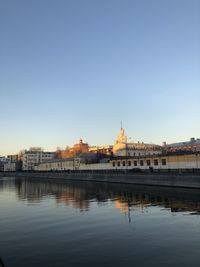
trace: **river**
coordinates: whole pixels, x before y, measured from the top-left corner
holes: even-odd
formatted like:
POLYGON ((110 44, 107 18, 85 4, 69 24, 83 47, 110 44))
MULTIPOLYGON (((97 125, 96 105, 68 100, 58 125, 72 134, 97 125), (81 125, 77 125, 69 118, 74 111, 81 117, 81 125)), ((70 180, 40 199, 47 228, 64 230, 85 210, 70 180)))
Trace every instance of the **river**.
POLYGON ((81 267, 112 266, 116 267, 165 266, 200 266, 200 190, 167 188, 85 182, 80 182, 48 180, 8 178, 0 178, 0 256, 6 267, 81 267))

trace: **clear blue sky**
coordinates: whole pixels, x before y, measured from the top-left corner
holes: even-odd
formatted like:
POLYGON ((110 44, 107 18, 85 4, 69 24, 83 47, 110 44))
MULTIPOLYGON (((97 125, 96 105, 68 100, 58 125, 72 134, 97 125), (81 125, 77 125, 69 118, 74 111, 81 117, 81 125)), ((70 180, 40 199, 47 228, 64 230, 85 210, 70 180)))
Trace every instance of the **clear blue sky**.
POLYGON ((75 143, 81 137, 91 145, 104 144, 112 144, 118 133, 121 119, 129 136, 136 140, 161 144, 163 140, 169 142, 186 140, 193 136, 200 138, 200 0, 28 0, 0 0, 0 117, 0 154, 14 153, 31 146, 41 146, 45 149, 54 150, 58 146, 64 147, 75 143))

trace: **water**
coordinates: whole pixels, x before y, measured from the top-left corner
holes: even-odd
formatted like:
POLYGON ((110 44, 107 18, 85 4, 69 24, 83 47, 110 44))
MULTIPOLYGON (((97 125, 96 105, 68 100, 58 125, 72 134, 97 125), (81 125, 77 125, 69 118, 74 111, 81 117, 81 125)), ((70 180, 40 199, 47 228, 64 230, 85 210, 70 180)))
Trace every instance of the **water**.
POLYGON ((63 266, 78 267, 86 266, 90 267, 101 266, 129 267, 134 266, 200 266, 200 190, 177 189, 96 183, 80 182, 36 181, 38 180, 0 178, 0 255, 6 267, 53 267, 63 266))

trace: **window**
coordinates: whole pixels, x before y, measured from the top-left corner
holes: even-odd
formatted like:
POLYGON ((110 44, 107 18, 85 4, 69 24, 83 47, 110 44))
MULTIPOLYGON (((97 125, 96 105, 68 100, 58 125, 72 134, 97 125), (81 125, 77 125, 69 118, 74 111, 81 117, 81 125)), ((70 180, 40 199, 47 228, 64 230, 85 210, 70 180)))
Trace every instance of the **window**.
POLYGON ((118 167, 120 167, 120 162, 117 162, 118 167))
POLYGON ((140 166, 143 166, 144 164, 143 160, 140 160, 140 166))
POLYGON ((147 166, 150 166, 151 165, 151 161, 149 160, 147 160, 147 166))
POLYGON ((113 162, 113 167, 115 167, 115 162, 113 162))
POLYGON ((157 166, 158 166, 158 160, 156 158, 154 161, 154 165, 157 166))
POLYGON ((166 159, 162 159, 162 165, 166 165, 166 159))
POLYGON ((137 161, 134 161, 134 166, 137 166, 137 161))
POLYGON ((123 166, 126 166, 126 162, 124 160, 123 162, 123 166))
POLYGON ((128 166, 131 166, 131 161, 128 161, 128 166))

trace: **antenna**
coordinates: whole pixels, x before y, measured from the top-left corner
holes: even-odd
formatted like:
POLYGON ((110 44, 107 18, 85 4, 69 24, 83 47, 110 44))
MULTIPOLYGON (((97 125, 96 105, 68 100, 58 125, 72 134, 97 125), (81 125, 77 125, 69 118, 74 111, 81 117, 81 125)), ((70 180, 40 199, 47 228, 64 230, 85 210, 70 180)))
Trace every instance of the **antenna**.
POLYGON ((123 129, 122 119, 121 122, 121 129, 123 129))

